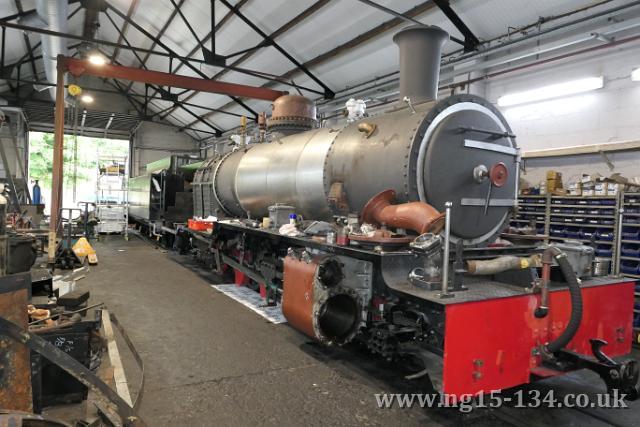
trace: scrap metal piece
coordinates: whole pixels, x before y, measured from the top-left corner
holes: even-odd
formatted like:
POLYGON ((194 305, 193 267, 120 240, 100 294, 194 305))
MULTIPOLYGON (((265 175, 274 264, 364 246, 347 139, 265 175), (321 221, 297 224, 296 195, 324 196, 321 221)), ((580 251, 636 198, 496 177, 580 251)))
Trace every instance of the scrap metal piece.
POLYGON ((134 409, 130 406, 113 390, 106 384, 93 374, 90 370, 61 350, 57 348, 40 337, 25 330, 19 326, 3 317, 0 317, 0 335, 8 337, 19 343, 25 344, 23 348, 31 350, 36 352, 50 360, 90 389, 93 392, 104 398, 112 404, 121 418, 123 426, 140 427, 146 427, 146 423, 140 418, 134 409))
MULTIPOLYGON (((30 355, 28 349, 7 337, 0 335, 0 408, 9 409, 19 411, 32 412, 31 370, 30 355)), ((28 320, 27 310, 30 281, 30 274, 28 272, 0 277, 0 316, 15 324, 17 328, 26 328, 28 320)))

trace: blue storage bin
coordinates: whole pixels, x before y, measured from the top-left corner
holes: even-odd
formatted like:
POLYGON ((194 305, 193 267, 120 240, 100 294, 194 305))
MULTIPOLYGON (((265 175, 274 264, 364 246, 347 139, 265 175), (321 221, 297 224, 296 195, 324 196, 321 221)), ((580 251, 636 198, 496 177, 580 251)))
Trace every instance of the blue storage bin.
POLYGON ((616 212, 612 209, 602 209, 600 213, 602 215, 614 215, 615 213, 616 212))
POLYGON ((583 239, 589 240, 595 235, 595 231, 593 229, 589 229, 583 228, 580 232, 580 238, 583 239))
POLYGON ((595 234, 597 239, 597 240, 608 241, 613 241, 614 239, 614 233, 611 231, 609 231, 597 230, 595 234))
POLYGON ((624 220, 625 223, 636 224, 640 223, 640 218, 634 217, 625 217, 624 220))
POLYGON ((603 204, 603 200, 597 199, 591 199, 586 202, 590 205, 599 205, 603 204))
POLYGON ((613 225, 615 223, 614 219, 604 218, 606 219, 603 219, 599 220, 599 223, 603 225, 613 225))
POLYGON ((626 261, 626 260, 621 262, 620 269, 621 272, 627 274, 632 274, 636 275, 640 273, 640 265, 638 262, 630 261, 626 261))
POLYGON ((610 246, 600 245, 596 247, 595 251, 595 255, 599 257, 611 257, 613 253, 612 249, 610 246))
POLYGON ((580 237, 580 229, 576 228, 567 228, 566 232, 565 234, 567 238, 579 239, 580 237))
POLYGON ((601 202, 602 205, 611 206, 615 206, 616 202, 616 200, 614 199, 605 199, 601 200, 602 204, 601 202))
POLYGON ((565 237, 566 228, 555 226, 551 226, 550 229, 550 235, 556 237, 565 237))
POLYGON ((622 235, 623 239, 628 240, 639 240, 640 238, 640 229, 627 228, 623 228, 622 235))
POLYGON ((635 257, 636 257, 640 256, 640 246, 636 245, 623 244, 621 248, 621 252, 622 256, 635 257))

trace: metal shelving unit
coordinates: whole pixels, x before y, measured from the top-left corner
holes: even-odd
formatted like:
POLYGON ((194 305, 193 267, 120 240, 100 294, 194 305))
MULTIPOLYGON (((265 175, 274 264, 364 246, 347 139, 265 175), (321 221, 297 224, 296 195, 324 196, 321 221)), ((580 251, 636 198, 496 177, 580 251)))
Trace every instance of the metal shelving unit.
MULTIPOLYGON (((640 279, 640 193, 624 193, 621 198, 621 206, 619 214, 619 230, 620 238, 618 244, 620 256, 618 266, 618 270, 622 275, 636 279, 640 279)), ((634 329, 637 335, 640 331, 640 285, 636 283, 636 290, 634 294, 634 329)))
POLYGON ((97 228, 98 233, 113 233, 124 234, 125 239, 128 239, 128 156, 104 156, 98 155, 98 174, 96 184, 96 216, 99 221, 97 228))
POLYGON ((585 196, 521 195, 519 199, 519 208, 511 222, 513 226, 520 227, 535 220, 535 224, 537 233, 549 236, 547 241, 561 241, 572 240, 594 245, 597 257, 611 260, 611 272, 616 273, 618 258, 617 239, 619 198, 615 196, 585 196))

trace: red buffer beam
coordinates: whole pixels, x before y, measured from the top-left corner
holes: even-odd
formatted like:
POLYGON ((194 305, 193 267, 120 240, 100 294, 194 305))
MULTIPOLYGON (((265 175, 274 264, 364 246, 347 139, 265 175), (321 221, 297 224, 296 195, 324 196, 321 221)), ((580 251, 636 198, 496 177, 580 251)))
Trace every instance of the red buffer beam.
POLYGON ((110 64, 97 65, 85 60, 78 59, 62 56, 58 56, 58 63, 64 65, 64 69, 76 77, 86 74, 99 77, 120 79, 173 87, 193 90, 203 92, 222 94, 261 100, 272 101, 287 93, 267 88, 203 79, 168 73, 110 64))

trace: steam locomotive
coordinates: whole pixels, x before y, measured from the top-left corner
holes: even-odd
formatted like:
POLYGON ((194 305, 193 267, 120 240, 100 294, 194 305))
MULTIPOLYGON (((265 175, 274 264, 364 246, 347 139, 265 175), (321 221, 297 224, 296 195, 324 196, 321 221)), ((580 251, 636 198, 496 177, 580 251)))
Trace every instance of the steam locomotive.
POLYGON ((268 125, 272 141, 240 146, 205 160, 192 181, 195 217, 217 217, 212 232, 191 232, 199 258, 217 272, 234 271, 236 283, 260 288, 269 304, 279 304, 290 325, 325 345, 343 345, 352 341, 362 342, 371 352, 389 360, 416 360, 422 367, 411 376, 427 378, 436 390, 455 395, 486 393, 585 368, 597 371, 610 391, 617 390, 637 399, 638 366, 636 360, 614 361, 612 357, 627 355, 631 350, 634 283, 624 278, 592 277, 580 247, 489 245, 504 229, 517 199, 520 156, 514 134, 502 114, 488 101, 475 95, 456 95, 436 100, 441 50, 449 35, 438 27, 411 26, 394 35, 400 51, 400 101, 383 114, 362 118, 341 128, 315 127, 315 106, 301 96, 287 95, 276 101, 268 125))

